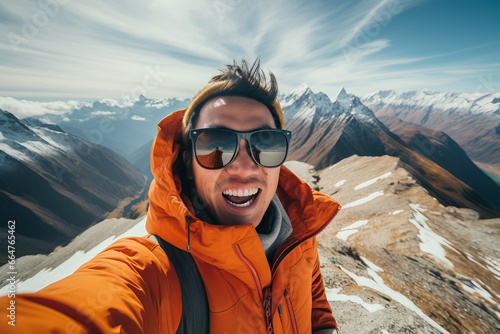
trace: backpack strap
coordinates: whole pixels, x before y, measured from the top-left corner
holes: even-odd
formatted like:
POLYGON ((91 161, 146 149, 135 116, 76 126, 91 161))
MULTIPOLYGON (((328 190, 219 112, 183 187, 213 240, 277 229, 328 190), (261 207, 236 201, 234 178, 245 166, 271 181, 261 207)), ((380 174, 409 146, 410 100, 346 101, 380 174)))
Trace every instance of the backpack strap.
POLYGON ((208 303, 204 284, 198 269, 191 254, 174 246, 160 238, 159 236, 154 235, 158 241, 158 243, 166 253, 175 270, 180 284, 182 300, 182 311, 181 320, 176 334, 204 333, 209 333, 209 316, 208 303))

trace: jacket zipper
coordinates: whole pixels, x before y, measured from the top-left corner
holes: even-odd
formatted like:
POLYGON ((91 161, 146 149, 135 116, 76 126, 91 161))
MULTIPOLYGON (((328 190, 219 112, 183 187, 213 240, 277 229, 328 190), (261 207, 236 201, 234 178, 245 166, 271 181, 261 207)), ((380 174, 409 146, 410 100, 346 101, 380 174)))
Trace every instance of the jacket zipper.
POLYGON ((298 333, 298 330, 297 323, 291 300, 287 290, 286 288, 284 291, 284 294, 288 311, 292 327, 293 332, 294 334, 298 333))
POLYGON ((235 244, 234 248, 238 256, 243 262, 247 267, 251 274, 256 284, 260 299, 261 299, 262 302, 264 298, 263 293, 262 285, 260 281, 260 279, 256 270, 252 263, 246 257, 242 252, 240 246, 235 244))
POLYGON ((243 254, 239 245, 235 245, 234 248, 237 255, 243 262, 246 266, 250 272, 253 278, 257 288, 261 302, 264 314, 266 321, 266 329, 268 334, 274 333, 274 330, 272 322, 272 302, 271 298, 272 296, 270 288, 266 288, 264 292, 258 273, 255 268, 248 258, 243 254))

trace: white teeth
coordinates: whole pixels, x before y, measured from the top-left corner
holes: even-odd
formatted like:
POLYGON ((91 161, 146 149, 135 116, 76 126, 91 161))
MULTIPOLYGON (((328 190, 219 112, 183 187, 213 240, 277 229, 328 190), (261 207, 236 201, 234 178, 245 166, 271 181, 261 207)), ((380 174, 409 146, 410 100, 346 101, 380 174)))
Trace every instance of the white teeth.
POLYGON ((238 189, 240 190, 232 189, 224 190, 223 193, 223 195, 230 196, 241 197, 252 196, 256 194, 257 194, 258 190, 257 188, 252 188, 248 189, 238 189))
MULTIPOLYGON (((253 196, 257 194, 258 192, 258 188, 251 188, 247 189, 231 189, 225 190, 223 191, 223 195, 227 196, 238 197, 244 197, 253 196)), ((255 198, 253 197, 247 201, 243 203, 238 204, 226 199, 231 205, 242 208, 248 206, 254 202, 255 198)))

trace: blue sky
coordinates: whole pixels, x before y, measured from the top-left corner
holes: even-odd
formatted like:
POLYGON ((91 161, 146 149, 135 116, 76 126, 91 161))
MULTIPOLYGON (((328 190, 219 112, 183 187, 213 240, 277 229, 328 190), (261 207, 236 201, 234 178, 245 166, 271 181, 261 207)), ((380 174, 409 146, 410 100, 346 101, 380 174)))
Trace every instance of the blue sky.
POLYGON ((203 0, 195 1, 173 0, 116 1, 36 0, 1 0, 0 5, 0 96, 38 101, 119 99, 134 98, 141 93, 151 98, 174 97, 190 97, 226 64, 241 58, 252 60, 259 55, 263 67, 276 75, 282 93, 287 93, 304 82, 315 91, 322 91, 334 98, 343 86, 349 92, 361 97, 379 90, 391 89, 400 92, 421 89, 440 91, 489 93, 500 91, 500 1, 431 0, 427 1, 384 0, 356 1, 338 0, 326 1, 203 0))

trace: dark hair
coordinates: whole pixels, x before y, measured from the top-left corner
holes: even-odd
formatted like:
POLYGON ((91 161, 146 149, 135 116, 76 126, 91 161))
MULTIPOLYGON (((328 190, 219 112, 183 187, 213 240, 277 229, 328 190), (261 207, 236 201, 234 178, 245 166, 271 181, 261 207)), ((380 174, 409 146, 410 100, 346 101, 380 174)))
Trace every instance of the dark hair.
MULTIPOLYGON (((220 71, 221 72, 211 78, 208 85, 197 94, 201 96, 206 88, 213 84, 221 83, 223 85, 195 105, 189 116, 190 117, 186 125, 185 131, 186 135, 194 125, 198 119, 200 110, 207 101, 215 97, 222 96, 238 96, 253 99, 263 104, 269 109, 278 129, 283 127, 274 105, 278 94, 278 85, 275 76, 269 71, 269 83, 265 73, 260 67, 260 59, 257 58, 250 68, 247 60, 242 60, 240 65, 234 60, 232 65, 227 65, 225 69, 220 71)), ((194 98, 192 103, 196 101, 194 98)))

